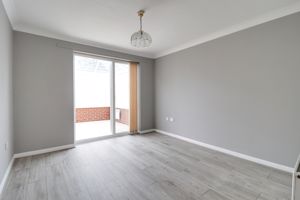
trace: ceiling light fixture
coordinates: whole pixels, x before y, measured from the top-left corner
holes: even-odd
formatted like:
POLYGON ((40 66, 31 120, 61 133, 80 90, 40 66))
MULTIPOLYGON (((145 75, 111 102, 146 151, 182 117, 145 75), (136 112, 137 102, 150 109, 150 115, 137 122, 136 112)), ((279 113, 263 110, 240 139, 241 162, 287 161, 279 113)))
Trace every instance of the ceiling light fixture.
POLYGON ((149 47, 151 45, 152 41, 152 39, 150 35, 144 31, 142 29, 142 18, 145 12, 144 10, 140 10, 139 12, 138 10, 138 15, 140 18, 140 29, 139 31, 132 34, 131 38, 131 42, 132 46, 140 48, 147 47, 149 47))

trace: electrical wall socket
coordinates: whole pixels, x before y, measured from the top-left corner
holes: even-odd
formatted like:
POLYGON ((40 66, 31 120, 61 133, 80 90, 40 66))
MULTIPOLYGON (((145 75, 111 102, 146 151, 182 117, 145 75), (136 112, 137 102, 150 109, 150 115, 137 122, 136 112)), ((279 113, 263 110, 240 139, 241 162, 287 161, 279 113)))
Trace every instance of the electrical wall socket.
POLYGON ((173 117, 166 117, 165 120, 170 122, 174 122, 175 121, 173 117))

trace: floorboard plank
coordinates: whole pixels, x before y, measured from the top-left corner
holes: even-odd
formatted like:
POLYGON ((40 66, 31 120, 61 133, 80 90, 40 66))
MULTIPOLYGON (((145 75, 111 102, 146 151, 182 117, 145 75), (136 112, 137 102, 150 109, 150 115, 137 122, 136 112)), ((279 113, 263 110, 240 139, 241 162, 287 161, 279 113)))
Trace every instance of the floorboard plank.
POLYGON ((1 200, 47 200, 97 200, 101 199, 108 200, 155 200, 159 199, 168 200, 194 200, 198 199, 209 200, 289 200, 291 195, 291 175, 286 173, 202 147, 167 136, 155 133, 150 134, 120 137, 79 145, 73 149, 24 158, 16 159, 1 200))

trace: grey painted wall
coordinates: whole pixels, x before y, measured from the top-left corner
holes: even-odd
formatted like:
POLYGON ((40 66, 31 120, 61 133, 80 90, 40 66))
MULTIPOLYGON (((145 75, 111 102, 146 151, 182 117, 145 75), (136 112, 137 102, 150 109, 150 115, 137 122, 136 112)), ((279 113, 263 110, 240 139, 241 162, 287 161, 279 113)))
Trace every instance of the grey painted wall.
POLYGON ((140 130, 154 128, 154 113, 153 109, 154 99, 153 94, 154 88, 153 77, 154 73, 153 60, 83 45, 77 44, 34 35, 20 32, 14 32, 14 68, 13 72, 14 88, 14 103, 15 153, 23 152, 58 146, 63 145, 72 144, 74 140, 73 113, 73 50, 101 55, 121 58, 140 62, 139 74, 140 86, 139 90, 140 95, 139 99, 140 107, 140 130))
POLYGON ((2 1, 0 1, 0 184, 2 180, 5 172, 12 158, 13 152, 13 139, 12 116, 12 55, 13 39, 11 26, 3 6, 2 1), (8 145, 5 151, 5 142, 8 145))
POLYGON ((155 86, 156 128, 207 143, 245 154, 288 166, 293 167, 300 152, 300 65, 300 13, 292 15, 236 33, 157 59, 155 66, 155 86), (174 117, 175 121, 171 123, 164 119, 168 116, 174 117))

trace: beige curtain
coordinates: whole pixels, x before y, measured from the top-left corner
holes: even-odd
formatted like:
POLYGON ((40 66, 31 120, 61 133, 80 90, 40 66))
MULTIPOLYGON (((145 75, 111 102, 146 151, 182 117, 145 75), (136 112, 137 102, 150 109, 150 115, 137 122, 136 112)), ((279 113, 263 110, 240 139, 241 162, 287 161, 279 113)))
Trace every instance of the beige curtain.
POLYGON ((137 131, 137 69, 138 65, 139 64, 131 62, 133 63, 130 63, 130 133, 133 134, 137 133, 138 129, 137 131))

